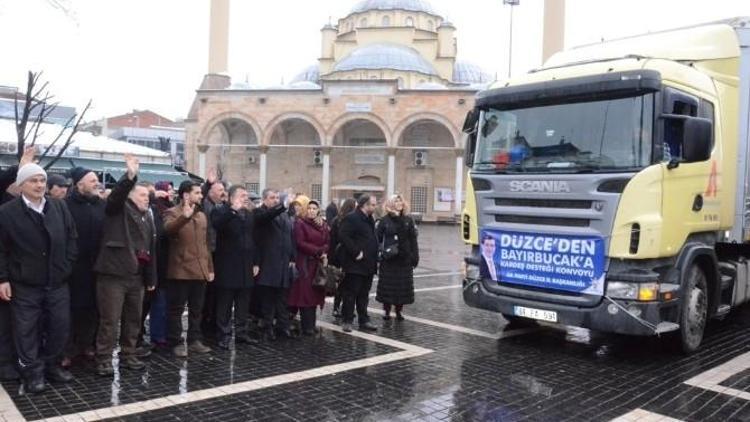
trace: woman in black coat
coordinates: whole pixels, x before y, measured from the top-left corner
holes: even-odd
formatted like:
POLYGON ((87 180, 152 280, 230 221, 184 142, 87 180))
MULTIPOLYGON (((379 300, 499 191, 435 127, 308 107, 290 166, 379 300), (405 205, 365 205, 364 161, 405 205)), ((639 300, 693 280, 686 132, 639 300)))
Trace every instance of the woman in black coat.
POLYGON ((419 263, 418 233, 414 221, 408 214, 408 207, 402 196, 398 194, 390 197, 384 204, 385 215, 378 223, 376 232, 381 251, 381 259, 377 289, 376 300, 382 303, 385 311, 384 320, 390 320, 391 307, 395 307, 397 321, 403 320, 402 311, 403 305, 414 303, 414 291, 413 270, 419 263))

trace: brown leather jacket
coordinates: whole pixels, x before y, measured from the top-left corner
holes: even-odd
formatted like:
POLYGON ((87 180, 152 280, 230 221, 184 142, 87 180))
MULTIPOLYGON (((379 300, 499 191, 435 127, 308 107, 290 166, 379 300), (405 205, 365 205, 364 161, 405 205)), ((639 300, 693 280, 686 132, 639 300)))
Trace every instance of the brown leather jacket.
POLYGON ((167 210, 164 216, 164 230, 169 239, 169 258, 167 274, 167 279, 178 280, 209 280, 209 274, 214 272, 213 263, 208 240, 208 221, 205 213, 199 210, 195 211, 191 218, 185 218, 179 205, 167 210))

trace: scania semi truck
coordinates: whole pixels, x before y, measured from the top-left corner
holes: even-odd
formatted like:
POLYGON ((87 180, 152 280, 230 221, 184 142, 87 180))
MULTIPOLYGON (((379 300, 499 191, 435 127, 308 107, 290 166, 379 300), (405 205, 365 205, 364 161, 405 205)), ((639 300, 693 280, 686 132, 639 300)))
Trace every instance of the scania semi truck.
POLYGON ((509 320, 538 320, 628 335, 666 335, 687 353, 699 349, 708 319, 724 317, 731 309, 750 300, 750 17, 730 20, 625 38, 566 50, 551 57, 542 68, 497 84, 477 94, 475 106, 468 114, 464 126, 467 137, 465 162, 469 168, 466 205, 462 218, 463 239, 474 247, 465 259, 464 300, 469 306, 499 312, 509 320))

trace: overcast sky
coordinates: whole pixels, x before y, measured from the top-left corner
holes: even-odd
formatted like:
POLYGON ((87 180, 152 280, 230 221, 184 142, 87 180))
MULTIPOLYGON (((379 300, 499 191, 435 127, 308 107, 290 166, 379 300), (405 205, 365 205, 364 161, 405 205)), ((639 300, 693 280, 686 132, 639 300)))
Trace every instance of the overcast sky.
MULTIPOLYGON (((151 109, 172 118, 185 116, 207 67, 209 0, 0 0, 0 39, 2 43, 2 61, 0 65, 0 85, 24 86, 27 70, 42 70, 59 102, 81 108, 90 97, 94 106, 89 116, 93 119, 127 112, 133 109, 151 109)), ((330 20, 334 23, 351 9, 356 0, 231 0, 229 72, 234 79, 264 86, 287 82, 303 68, 316 62, 320 52, 320 28, 330 20)), ((567 0, 565 47, 736 16, 750 16, 750 0, 567 0)), ((509 9, 499 0, 431 0, 433 7, 457 26, 459 57, 476 63, 502 78, 507 74, 509 9)), ((541 65, 543 0, 523 0, 514 10, 513 75, 522 73, 541 65)))

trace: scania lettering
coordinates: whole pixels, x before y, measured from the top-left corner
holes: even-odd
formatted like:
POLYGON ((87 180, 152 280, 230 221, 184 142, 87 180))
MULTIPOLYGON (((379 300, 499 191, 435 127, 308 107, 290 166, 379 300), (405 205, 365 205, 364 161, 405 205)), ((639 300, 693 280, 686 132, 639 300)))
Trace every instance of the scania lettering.
POLYGON ((540 69, 481 91, 463 127, 467 135, 465 163, 469 168, 466 205, 462 218, 462 236, 473 248, 465 260, 464 301, 471 306, 500 313, 510 321, 536 319, 627 335, 660 335, 670 338, 687 353, 699 349, 708 319, 719 318, 750 299, 750 128, 750 18, 735 19, 615 40, 567 50, 554 55, 540 69))

